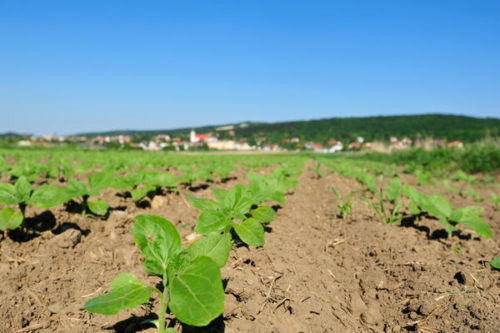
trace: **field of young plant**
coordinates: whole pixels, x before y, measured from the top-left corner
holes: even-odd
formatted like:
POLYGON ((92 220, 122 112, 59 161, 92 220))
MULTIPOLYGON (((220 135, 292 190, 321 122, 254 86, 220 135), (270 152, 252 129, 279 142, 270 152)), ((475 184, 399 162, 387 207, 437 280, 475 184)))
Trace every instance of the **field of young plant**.
POLYGON ((357 158, 299 155, 200 155, 104 151, 20 150, 0 149, 0 281, 0 332, 326 332, 470 332, 499 332, 500 326, 500 177, 497 170, 472 175, 456 167, 427 168, 409 161, 407 166, 357 158))

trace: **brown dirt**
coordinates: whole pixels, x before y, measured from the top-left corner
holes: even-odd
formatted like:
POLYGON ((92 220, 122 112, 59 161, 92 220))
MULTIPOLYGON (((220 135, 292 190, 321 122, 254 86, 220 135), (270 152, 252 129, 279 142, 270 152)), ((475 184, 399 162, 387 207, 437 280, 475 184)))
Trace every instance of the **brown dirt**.
MULTIPOLYGON (((486 208, 483 217, 494 229, 493 239, 480 239, 466 231, 450 239, 445 239, 438 220, 404 221, 403 226, 384 226, 361 200, 355 200, 354 212, 345 219, 339 219, 331 186, 335 185, 343 196, 361 186, 354 180, 330 174, 319 180, 308 170, 309 163, 300 177, 298 187, 287 196, 285 205, 278 210, 277 220, 271 223, 262 249, 234 245, 228 264, 222 271, 226 289, 226 305, 223 315, 206 328, 200 329, 184 326, 172 320, 170 324, 186 332, 204 331, 209 332, 393 332, 408 331, 431 332, 498 332, 500 328, 500 272, 485 268, 483 263, 499 255, 500 213, 489 201, 480 202, 486 208)), ((139 322, 150 315, 149 307, 144 306, 112 316, 94 315, 80 309, 85 301, 108 290, 109 284, 118 273, 131 272, 149 284, 158 282, 157 278, 147 276, 141 266, 141 259, 129 230, 136 214, 158 214, 174 222, 183 237, 193 232, 199 212, 183 198, 188 189, 181 188, 179 193, 166 193, 151 200, 147 199, 138 208, 129 197, 118 196, 116 191, 106 190, 102 194, 113 209, 107 219, 81 217, 61 206, 47 211, 29 208, 26 215, 36 217, 28 222, 40 230, 40 236, 23 242, 15 241, 6 234, 0 236, 0 280, 3 284, 0 294, 0 332, 155 332, 154 328, 141 326, 139 322)), ((209 186, 229 188, 240 182, 245 182, 245 171, 239 170, 227 183, 214 183, 209 186)), ((455 207, 474 204, 470 198, 449 196, 455 207)), ((211 190, 194 183, 196 197, 211 197, 211 190)), ((488 199, 490 190, 478 189, 478 193, 488 199)), ((414 178, 405 176, 404 182, 415 183, 414 178)), ((150 307, 157 308, 158 304, 154 301, 150 307)), ((440 191, 426 187, 425 191, 440 191)))

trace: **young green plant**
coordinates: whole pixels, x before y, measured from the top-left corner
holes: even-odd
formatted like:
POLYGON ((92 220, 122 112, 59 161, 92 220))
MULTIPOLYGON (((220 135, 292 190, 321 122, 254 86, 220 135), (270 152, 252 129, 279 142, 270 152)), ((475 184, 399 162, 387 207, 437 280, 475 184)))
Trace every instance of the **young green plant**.
POLYGON ((395 204, 392 210, 386 210, 384 202, 383 190, 379 190, 378 195, 379 207, 370 200, 366 200, 371 208, 376 212, 382 223, 387 224, 395 224, 401 222, 403 215, 397 213, 402 206, 404 204, 400 201, 395 204))
POLYGON ((144 258, 143 266, 148 274, 158 276, 162 279, 161 288, 146 285, 131 273, 120 273, 111 283, 111 289, 109 293, 88 300, 83 308, 90 312, 107 315, 111 315, 127 308, 131 309, 148 302, 153 292, 158 296, 160 305, 158 315, 158 319, 149 321, 157 327, 159 333, 174 332, 173 328, 166 328, 165 317, 168 309, 180 322, 195 326, 206 326, 223 312, 224 304, 224 292, 221 277, 220 268, 226 264, 231 246, 231 241, 229 236, 218 233, 212 233, 194 243, 187 249, 183 249, 180 236, 174 225, 169 221, 161 217, 153 215, 138 215, 131 229, 134 240, 144 258))
POLYGON ((449 238, 451 238, 453 232, 457 230, 457 225, 460 224, 476 232, 479 236, 487 238, 492 237, 492 232, 490 227, 481 217, 483 211, 483 207, 471 206, 460 208, 453 210, 450 201, 438 194, 428 195, 421 194, 418 190, 410 186, 405 186, 405 194, 410 198, 412 207, 412 214, 419 214, 422 212, 426 212, 432 216, 439 218, 440 222, 444 226, 449 238))
POLYGON ((400 197, 403 189, 402 188, 399 178, 395 177, 390 181, 386 187, 385 192, 386 199, 393 205, 392 210, 387 210, 385 206, 384 199, 384 195, 382 190, 378 191, 378 195, 379 207, 371 201, 368 201, 369 205, 376 213, 384 224, 395 224, 401 222, 403 215, 400 213, 398 214, 399 209, 403 206, 403 202, 398 200, 400 197))
POLYGON ((34 190, 32 186, 25 176, 21 176, 14 185, 7 183, 0 184, 0 202, 8 205, 18 205, 19 211, 9 207, 6 207, 0 210, 0 229, 5 229, 14 230, 20 227, 24 230, 25 215, 26 207, 32 204, 38 207, 47 209, 66 202, 66 196, 63 188, 47 185, 43 185, 34 190))
POLYGON ((101 190, 107 188, 112 181, 113 175, 109 173, 94 173, 89 176, 88 182, 89 181, 90 188, 83 182, 73 178, 69 180, 69 184, 66 188, 67 195, 67 199, 80 198, 81 208, 81 214, 86 217, 89 211, 96 215, 105 216, 109 209, 109 204, 103 199, 89 200, 89 196, 98 196, 100 191, 101 190))
POLYGON ((275 212, 271 207, 263 205, 253 209, 255 202, 255 197, 246 189, 244 185, 240 184, 235 186, 230 190, 213 189, 214 195, 219 202, 208 199, 202 199, 187 195, 187 197, 193 206, 202 211, 195 228, 195 232, 202 235, 207 235, 214 232, 230 233, 232 229, 242 241, 247 244, 253 246, 260 246, 264 245, 264 228, 262 223, 272 222, 275 218, 275 212))
POLYGON ((344 218, 351 213, 352 210, 354 205, 351 202, 353 192, 350 192, 347 197, 345 201, 343 201, 340 193, 336 188, 332 186, 332 190, 333 190, 336 196, 337 200, 337 207, 339 211, 338 215, 342 218, 344 218))

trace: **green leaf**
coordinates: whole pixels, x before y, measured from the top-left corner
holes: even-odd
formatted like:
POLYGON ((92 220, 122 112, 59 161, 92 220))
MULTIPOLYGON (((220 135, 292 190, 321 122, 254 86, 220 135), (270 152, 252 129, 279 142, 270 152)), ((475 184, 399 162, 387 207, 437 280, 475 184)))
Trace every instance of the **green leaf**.
POLYGON ((220 201, 224 200, 225 197, 229 191, 224 189, 216 188, 210 187, 212 188, 210 188, 213 194, 216 199, 216 200, 220 201))
POLYGON ((222 212, 216 211, 207 210, 207 211, 202 212, 198 220, 195 228, 195 232, 202 235, 207 235, 212 232, 220 232, 225 230, 230 224, 230 220, 226 219, 222 212))
POLYGON ((250 218, 240 223, 233 226, 237 234, 243 242, 252 246, 259 247, 264 245, 264 228, 258 220, 254 218, 250 218))
POLYGON ((202 211, 209 210, 216 210, 219 208, 219 204, 216 202, 212 200, 208 199, 204 199, 195 197, 189 194, 185 194, 191 204, 197 209, 202 211))
POLYGON ((452 206, 450 202, 446 199, 437 194, 433 194, 435 195, 424 196, 422 203, 422 209, 432 215, 438 217, 444 217, 449 218, 452 212, 452 206))
POLYGON ((424 199, 425 195, 421 194, 417 189, 411 186, 407 185, 405 185, 404 190, 405 195, 409 198, 412 203, 419 207, 422 207, 422 203, 424 199))
POLYGON ((500 270, 500 257, 495 257, 490 264, 492 267, 498 270, 500 270))
POLYGON ((135 189, 131 191, 132 199, 136 202, 140 200, 148 194, 149 192, 154 191, 155 187, 151 185, 147 185, 139 189, 135 189))
POLYGON ((145 285, 140 280, 130 273, 121 273, 111 283, 111 291, 104 295, 98 296, 87 301, 84 307, 89 312, 107 315, 112 315, 117 313, 124 308, 132 309, 144 303, 148 302, 151 296, 152 288, 145 285))
POLYGON ((25 204, 30 198, 30 196, 33 190, 33 188, 25 176, 21 176, 16 182, 15 186, 14 186, 18 203, 24 202, 25 204))
POLYGON ((70 161, 63 161, 62 164, 64 175, 66 179, 68 179, 72 177, 75 171, 73 166, 72 165, 70 161))
POLYGON ((99 199, 94 201, 89 201, 87 202, 89 210, 93 213, 100 216, 105 216, 108 211, 109 207, 108 203, 104 200, 103 199, 99 199))
POLYGON ((332 186, 332 190, 333 190, 336 196, 337 200, 340 205, 341 202, 341 197, 340 193, 336 188, 332 186))
POLYGON ((167 276, 163 281, 164 285, 170 283, 170 281, 173 281, 174 277, 184 272, 192 261, 191 254, 185 249, 177 251, 174 255, 172 255, 169 259, 167 270, 167 276))
POLYGON ((375 179, 372 175, 365 173, 367 174, 364 174, 360 180, 360 181, 366 185, 368 190, 371 192, 375 192, 376 188, 376 183, 375 179))
POLYGON ((114 175, 110 173, 106 172, 99 172, 97 173, 93 173, 89 176, 88 181, 90 186, 93 191, 99 191, 103 189, 108 188, 112 182, 114 175))
POLYGON ((1 210, 0 211, 0 229, 8 229, 13 230, 18 228, 22 223, 24 219, 22 213, 15 210, 11 208, 5 208, 1 210))
POLYGON ((276 201, 282 205, 284 204, 285 200, 285 194, 284 192, 276 191, 271 194, 270 199, 276 201))
POLYGON ((68 195, 68 189, 64 187, 59 187, 47 185, 41 185, 34 191, 31 197, 31 201, 34 205, 38 207, 47 209, 64 203, 72 198, 71 196, 72 192, 68 195))
POLYGON ((454 211, 453 212, 450 217, 450 220, 456 222, 456 223, 460 223, 459 221, 465 216, 471 216, 469 215, 477 216, 481 216, 483 212, 483 208, 479 206, 467 206, 469 207, 459 208, 454 211))
POLYGON ((6 183, 1 183, 0 186, 0 202, 10 205, 18 204, 19 202, 17 197, 15 188, 12 184, 6 183))
POLYGON ((119 176, 113 178, 109 185, 112 188, 121 191, 131 189, 134 185, 133 181, 131 181, 130 177, 123 176, 119 176))
POLYGON ((258 221, 267 223, 272 221, 276 219, 276 214, 273 208, 264 205, 257 208, 251 211, 251 213, 252 217, 256 218, 258 221))
POLYGON ((167 172, 163 172, 165 173, 160 173, 154 177, 154 184, 155 186, 174 187, 177 185, 177 181, 176 177, 171 174, 167 172))
POLYGON ((401 214, 396 214, 403 205, 403 203, 404 202, 400 201, 396 203, 392 211, 391 212, 390 221, 388 221, 392 224, 401 222, 403 215, 401 214))
POLYGON ((483 237, 488 238, 492 237, 492 232, 490 227, 480 216, 476 215, 462 215, 457 218, 457 216, 453 216, 457 219, 453 219, 452 221, 475 231, 479 236, 483 237))
POLYGON ((417 205, 413 202, 410 202, 407 208, 409 208, 408 209, 412 215, 419 215, 421 212, 417 205))
POLYGON ((396 201, 395 200, 399 198, 402 192, 402 187, 400 181, 400 180, 397 176, 390 181, 385 190, 387 199, 392 203, 396 201))
POLYGON ((277 179, 271 177, 267 177, 259 175, 252 171, 248 172, 248 179, 250 182, 248 189, 251 195, 252 203, 259 204, 265 201, 269 200, 273 200, 278 202, 283 205, 284 201, 284 193, 286 190, 286 184, 280 185, 277 179))
POLYGON ((80 197, 90 194, 86 184, 76 179, 73 178, 68 181, 69 185, 67 188, 68 189, 68 193, 70 197, 69 199, 80 197))
POLYGON ((182 322, 194 326, 206 326, 223 312, 224 304, 224 293, 219 266, 213 260, 207 257, 199 257, 194 259, 184 272, 176 276, 172 281, 170 293, 171 297, 171 301, 169 306, 172 313, 182 322))
POLYGON ((191 254, 193 258, 204 256, 210 257, 219 267, 223 267, 226 263, 232 246, 231 237, 230 233, 220 233, 214 232, 205 237, 200 239, 191 244, 187 250, 191 254))
POLYGON ((238 184, 231 189, 227 194, 224 199, 221 203, 221 206, 226 213, 230 216, 234 218, 240 219, 244 219, 246 213, 248 213, 252 205, 252 201, 245 188, 243 184, 238 184))
POLYGON ((171 222, 161 217, 153 215, 137 215, 134 220, 135 221, 132 227, 132 232, 136 245, 140 248, 142 256, 145 258, 143 265, 148 273, 160 276, 164 276, 169 261, 181 248, 181 238, 176 228, 171 222))

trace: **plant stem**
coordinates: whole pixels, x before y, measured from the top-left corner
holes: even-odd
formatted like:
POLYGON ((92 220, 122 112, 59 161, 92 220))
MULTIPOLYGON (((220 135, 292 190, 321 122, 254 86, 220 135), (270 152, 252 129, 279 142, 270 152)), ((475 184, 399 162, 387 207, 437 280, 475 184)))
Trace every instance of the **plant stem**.
POLYGON ((153 287, 153 291, 155 291, 160 297, 160 310, 159 314, 158 325, 159 333, 165 333, 165 319, 166 311, 169 301, 169 296, 168 289, 164 288, 163 294, 159 289, 153 287))
POLYGON ((19 204, 19 208, 23 216, 23 219, 21 225, 22 230, 26 229, 25 228, 25 215, 26 203, 22 202, 20 203, 19 204))
POLYGON ((84 195, 83 194, 81 207, 82 209, 81 213, 83 217, 87 217, 87 208, 88 206, 87 201, 89 196, 88 195, 84 195))

